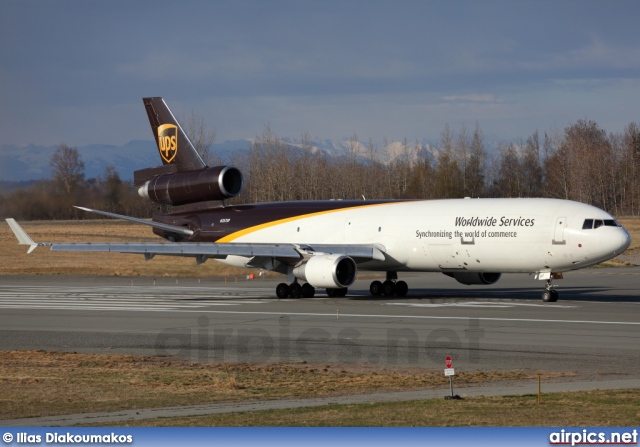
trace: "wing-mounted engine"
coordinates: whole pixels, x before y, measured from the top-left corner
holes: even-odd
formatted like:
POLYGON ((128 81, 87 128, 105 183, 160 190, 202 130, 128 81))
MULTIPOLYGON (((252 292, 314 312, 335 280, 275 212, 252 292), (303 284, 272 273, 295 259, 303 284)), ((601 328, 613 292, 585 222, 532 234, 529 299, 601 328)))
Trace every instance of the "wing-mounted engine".
POLYGON ((293 275, 297 278, 306 281, 314 287, 327 288, 344 288, 350 286, 355 281, 357 270, 356 262, 351 258, 344 255, 323 254, 311 256, 304 264, 297 267, 293 270, 293 275))
POLYGON ((243 185, 243 175, 237 168, 229 166, 215 166, 196 170, 161 173, 145 179, 141 171, 137 171, 138 176, 137 185, 141 185, 138 191, 140 196, 160 204, 176 206, 211 201, 220 201, 237 196, 241 192, 243 185))
POLYGON ((467 285, 491 285, 497 282, 501 278, 501 273, 492 273, 470 272, 443 272, 444 274, 453 278, 460 283, 467 285))

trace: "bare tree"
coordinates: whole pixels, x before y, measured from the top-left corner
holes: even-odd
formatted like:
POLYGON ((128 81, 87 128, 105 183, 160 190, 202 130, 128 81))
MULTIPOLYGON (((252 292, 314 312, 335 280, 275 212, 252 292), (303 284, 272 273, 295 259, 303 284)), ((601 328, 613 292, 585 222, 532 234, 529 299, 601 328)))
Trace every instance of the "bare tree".
POLYGON ((477 121, 472 138, 470 154, 467 166, 467 172, 466 177, 468 180, 466 184, 465 196, 474 197, 479 197, 484 193, 485 185, 485 174, 487 158, 487 152, 484 146, 484 137, 477 121))
POLYGON ((406 197, 417 198, 426 198, 431 197, 433 188, 433 170, 425 149, 423 151, 422 144, 416 140, 414 148, 416 156, 416 159, 411 170, 411 176, 406 197))
POLYGON ((632 121, 625 129, 621 137, 620 149, 622 153, 620 170, 623 174, 623 194, 625 211, 633 215, 639 215, 640 209, 640 125, 632 121))
POLYGON ((571 193, 570 174, 572 167, 572 161, 569 156, 565 156, 566 149, 562 147, 562 137, 558 129, 554 129, 550 134, 545 131, 544 140, 544 162, 545 182, 543 188, 547 197, 569 199, 571 193))
POLYGON ((194 146, 206 164, 210 166, 222 164, 222 160, 212 152, 212 147, 216 140, 217 134, 216 130, 207 126, 202 117, 198 115, 192 110, 190 115, 179 119, 183 124, 183 128, 194 146))
POLYGON ((500 154, 498 170, 493 183, 493 194, 497 197, 523 197, 524 182, 521 162, 516 148, 514 144, 500 145, 499 150, 500 154))
POLYGON ((528 137, 523 149, 522 158, 523 182, 523 195, 526 197, 536 197, 540 196, 542 192, 543 170, 540 161, 540 146, 538 132, 537 130, 529 137, 528 137))
POLYGON ((454 150, 455 156, 453 157, 457 160, 459 168, 461 172, 462 190, 464 196, 467 196, 469 191, 469 172, 468 168, 470 143, 469 138, 468 131, 463 122, 459 135, 458 136, 457 143, 454 150))
POLYGON ((105 190, 105 198, 108 207, 114 210, 117 210, 125 194, 122 181, 114 165, 110 164, 105 169, 104 173, 100 178, 100 182, 102 183, 105 190))
POLYGON ((608 165, 611 161, 611 146, 605 131, 598 126, 594 121, 578 120, 578 122, 566 128, 561 150, 565 150, 563 154, 571 159, 573 168, 570 173, 570 181, 572 189, 571 199, 592 204, 607 210, 609 203, 609 197, 605 175, 608 165))
POLYGON ((401 143, 397 156, 390 164, 387 168, 389 171, 394 181, 392 194, 396 196, 405 197, 407 191, 409 179, 411 175, 412 161, 411 149, 406 138, 406 136, 401 143))
POLYGON ((56 185, 68 194, 72 192, 84 179, 84 164, 78 152, 77 148, 68 146, 64 144, 58 145, 51 158, 50 165, 53 171, 52 175, 56 185))
POLYGON ((454 149, 454 133, 447 124, 441 133, 439 151, 437 159, 437 167, 434 174, 434 194, 435 198, 459 198, 463 196, 464 192, 463 186, 460 180, 463 176, 455 157, 454 149))

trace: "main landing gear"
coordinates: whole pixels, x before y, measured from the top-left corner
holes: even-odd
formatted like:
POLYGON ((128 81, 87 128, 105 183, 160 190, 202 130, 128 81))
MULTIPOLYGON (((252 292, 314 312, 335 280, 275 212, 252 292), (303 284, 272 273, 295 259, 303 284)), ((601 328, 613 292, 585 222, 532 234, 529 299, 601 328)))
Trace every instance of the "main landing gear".
POLYGON ((306 282, 302 285, 295 281, 289 285, 285 283, 280 283, 276 288, 276 293, 277 297, 281 299, 286 298, 313 298, 315 294, 315 288, 306 282))
MULTIPOLYGON (((385 281, 373 281, 370 285, 370 293, 374 296, 390 296, 405 297, 408 293, 408 286, 406 282, 402 281, 398 281, 397 272, 387 272, 385 281)), ((291 284, 281 283, 276 287, 276 296, 281 299, 288 298, 313 298, 315 294, 315 288, 307 283, 300 285, 296 278, 291 284)), ((348 292, 348 288, 327 288, 326 292, 329 297, 345 297, 348 292)))
POLYGON ((397 280, 397 272, 387 272, 387 279, 383 282, 377 281, 373 281, 370 286, 370 293, 374 296, 396 296, 403 297, 407 295, 408 291, 408 286, 406 282, 397 280))
POLYGON ((558 299, 558 295, 559 297, 558 291, 554 289, 552 284, 551 279, 548 279, 545 286, 545 290, 542 293, 542 301, 545 302, 556 302, 558 299))
POLYGON ((347 296, 348 288, 328 288, 327 287, 326 292, 329 297, 343 297, 347 296))
MULTIPOLYGON (((296 281, 290 284, 280 283, 276 288, 276 296, 281 299, 288 298, 313 298, 315 295, 315 288, 307 283, 301 285, 296 281)), ((346 297, 349 288, 327 288, 326 292, 329 297, 346 297)))

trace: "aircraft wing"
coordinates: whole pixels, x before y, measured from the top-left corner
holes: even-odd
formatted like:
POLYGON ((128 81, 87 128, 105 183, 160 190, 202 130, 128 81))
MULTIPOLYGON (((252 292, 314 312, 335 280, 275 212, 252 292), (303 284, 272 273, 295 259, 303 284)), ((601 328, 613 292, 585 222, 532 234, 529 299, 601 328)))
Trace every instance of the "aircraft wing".
POLYGON ((307 255, 311 255, 321 253, 342 254, 352 257, 357 262, 365 262, 371 260, 384 260, 384 250, 381 246, 371 245, 337 245, 315 244, 303 245, 286 243, 282 244, 270 243, 234 243, 159 242, 129 243, 125 242, 111 243, 92 242, 78 243, 46 242, 35 242, 14 219, 5 219, 21 245, 29 245, 28 254, 39 246, 48 246, 53 251, 104 252, 143 254, 147 260, 159 255, 194 257, 199 264, 209 259, 223 259, 229 256, 288 259, 293 263, 307 255))

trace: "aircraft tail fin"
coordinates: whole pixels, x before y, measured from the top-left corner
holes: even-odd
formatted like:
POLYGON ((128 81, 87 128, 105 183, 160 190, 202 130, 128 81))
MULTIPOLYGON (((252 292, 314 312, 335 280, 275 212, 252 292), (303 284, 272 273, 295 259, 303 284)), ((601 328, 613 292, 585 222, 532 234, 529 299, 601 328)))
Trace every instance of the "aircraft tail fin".
POLYGON ((206 164, 191 142, 175 117, 165 102, 162 97, 143 98, 145 107, 163 165, 171 165, 178 171, 184 171, 200 169, 206 167, 206 164))

